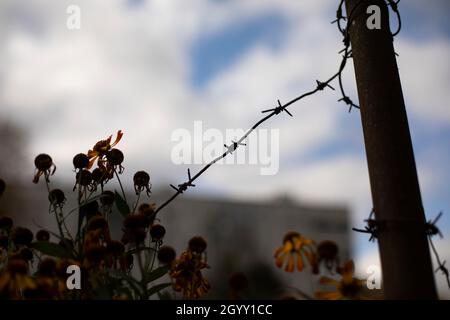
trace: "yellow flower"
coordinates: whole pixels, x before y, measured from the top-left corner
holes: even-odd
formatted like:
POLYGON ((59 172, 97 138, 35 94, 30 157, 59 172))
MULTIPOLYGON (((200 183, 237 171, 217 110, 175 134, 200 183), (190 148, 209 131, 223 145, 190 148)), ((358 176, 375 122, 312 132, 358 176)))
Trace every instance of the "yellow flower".
POLYGON ((90 169, 94 163, 98 158, 100 164, 103 159, 102 159, 106 154, 109 151, 116 145, 118 144, 121 139, 123 135, 122 130, 118 130, 116 138, 115 140, 111 145, 112 135, 110 136, 105 140, 98 141, 94 146, 93 149, 88 151, 87 155, 89 159, 89 162, 88 169, 90 169))
POLYGON ((342 278, 338 280, 327 277, 322 277, 319 282, 324 285, 329 285, 335 287, 335 290, 331 291, 320 291, 316 292, 315 296, 319 299, 330 300, 353 299, 362 299, 363 297, 361 294, 365 281, 358 279, 354 277, 354 264, 352 260, 350 260, 344 265, 340 271, 342 278))
POLYGON ((285 235, 283 241, 283 245, 277 249, 274 255, 277 267, 282 268, 286 262, 285 271, 289 272, 293 272, 295 268, 295 259, 298 271, 302 271, 304 267, 304 263, 303 256, 305 256, 311 266, 314 266, 316 262, 315 254, 313 244, 314 246, 314 241, 304 237, 300 234, 296 232, 290 232, 285 235))
POLYGON ((24 260, 20 259, 13 259, 8 262, 7 268, 0 275, 0 297, 3 297, 7 299, 23 299, 23 292, 27 290, 34 289, 36 288, 36 285, 32 278, 28 274, 28 264, 24 260))

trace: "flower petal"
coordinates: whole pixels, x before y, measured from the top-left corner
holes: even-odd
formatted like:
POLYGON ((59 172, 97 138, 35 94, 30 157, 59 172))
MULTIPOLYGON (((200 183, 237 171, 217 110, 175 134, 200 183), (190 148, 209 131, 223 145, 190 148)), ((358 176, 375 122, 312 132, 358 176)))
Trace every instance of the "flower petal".
POLYGON ((97 156, 95 156, 89 161, 87 169, 90 169, 93 165, 97 159, 98 158, 98 154, 97 156))
POLYGON ((313 252, 307 251, 309 250, 304 250, 303 252, 309 263, 313 268, 314 266, 317 262, 316 254, 313 252))
POLYGON ((338 292, 324 292, 320 291, 315 293, 315 297, 319 299, 326 300, 339 300, 343 298, 343 296, 338 292))
POLYGON ((275 258, 279 255, 284 251, 284 247, 283 246, 279 248, 275 251, 274 256, 275 258))
POLYGON ((339 281, 335 280, 335 279, 323 276, 323 277, 320 278, 319 283, 323 285, 332 285, 337 287, 340 284, 339 281))
POLYGON ((99 155, 98 151, 96 151, 89 149, 91 150, 88 150, 87 154, 88 158, 90 158, 95 157, 99 155))
POLYGON ((287 254, 285 253, 280 254, 278 257, 277 257, 275 262, 277 267, 280 268, 281 268, 285 260, 287 254))
MULTIPOLYGON (((121 139, 123 135, 123 133, 120 129, 117 133, 116 139, 115 140, 111 146, 111 148, 118 144, 121 139)), ((111 140, 111 137, 108 139, 111 140)))
POLYGON ((289 241, 285 243, 283 249, 284 247, 284 251, 286 252, 289 252, 293 250, 294 248, 294 246, 292 242, 290 241, 289 241))
POLYGON ((289 272, 293 272, 294 270, 294 255, 290 254, 288 257, 288 262, 285 268, 285 271, 289 272))

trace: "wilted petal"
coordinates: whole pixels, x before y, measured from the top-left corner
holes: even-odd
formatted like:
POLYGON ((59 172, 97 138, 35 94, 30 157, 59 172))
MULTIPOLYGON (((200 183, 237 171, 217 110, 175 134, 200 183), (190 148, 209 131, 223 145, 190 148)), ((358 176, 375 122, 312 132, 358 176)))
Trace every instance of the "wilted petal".
POLYGON ((336 280, 328 277, 321 277, 319 281, 320 284, 325 285, 332 285, 337 287, 340 284, 339 281, 336 280))
MULTIPOLYGON (((118 144, 121 139, 123 135, 123 133, 120 129, 117 133, 116 139, 115 140, 111 146, 112 147, 113 147, 118 144)), ((111 140, 112 136, 109 137, 109 143, 111 140)))
POLYGON ((295 263, 294 259, 294 255, 290 254, 288 258, 288 262, 286 266, 285 271, 289 272, 293 272, 294 270, 294 263, 295 263))
POLYGON ((284 262, 286 257, 286 253, 282 253, 277 257, 275 262, 277 267, 280 268, 281 268, 284 262))
POLYGON ((342 299, 342 295, 338 292, 322 292, 320 291, 315 293, 316 298, 323 300, 338 300, 342 299))

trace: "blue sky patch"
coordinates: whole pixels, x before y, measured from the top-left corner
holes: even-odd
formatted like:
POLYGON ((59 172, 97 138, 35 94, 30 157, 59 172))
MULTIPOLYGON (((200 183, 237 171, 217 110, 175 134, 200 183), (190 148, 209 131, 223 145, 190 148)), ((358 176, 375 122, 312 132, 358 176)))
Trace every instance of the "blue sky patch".
POLYGON ((210 80, 237 62, 246 52, 257 44, 260 43, 276 50, 281 45, 284 32, 287 28, 287 22, 281 14, 273 13, 268 13, 263 15, 258 16, 242 21, 234 21, 217 32, 208 34, 204 33, 192 44, 191 55, 191 63, 192 69, 191 80, 194 88, 200 89, 206 85, 210 80))

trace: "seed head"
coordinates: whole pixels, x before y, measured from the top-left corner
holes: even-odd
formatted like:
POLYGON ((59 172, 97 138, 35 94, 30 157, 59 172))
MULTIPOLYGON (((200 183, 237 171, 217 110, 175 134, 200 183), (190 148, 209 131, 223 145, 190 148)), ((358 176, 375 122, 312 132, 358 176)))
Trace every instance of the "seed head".
POLYGON ((73 164, 76 170, 77 169, 83 169, 88 167, 89 163, 89 159, 87 155, 82 153, 78 153, 80 154, 75 155, 73 159, 73 164))
POLYGON ((36 239, 39 241, 49 241, 50 237, 50 233, 46 230, 39 230, 36 234, 36 239))
POLYGON ((0 217, 0 229, 9 230, 12 228, 13 224, 13 220, 9 217, 0 217))
POLYGON ((36 167, 39 171, 46 171, 50 169, 52 167, 53 163, 52 158, 47 154, 40 154, 35 158, 34 162, 36 167))
POLYGON ((207 243, 205 239, 203 237, 199 236, 196 236, 190 239, 188 244, 189 246, 189 250, 195 253, 200 253, 204 252, 207 247, 207 243))
POLYGON ((66 200, 64 192, 60 189, 54 189, 52 190, 51 190, 48 196, 48 198, 51 204, 62 206, 66 200))
POLYGON ((168 246, 164 246, 159 249, 158 254, 157 256, 159 261, 164 264, 168 264, 175 260, 176 256, 176 252, 175 251, 172 247, 168 246))
POLYGON ((27 246, 32 242, 33 238, 33 234, 29 229, 20 227, 17 227, 13 230, 11 238, 14 244, 27 246))
POLYGON ((121 150, 113 148, 115 149, 111 149, 106 155, 106 157, 109 163, 113 166, 120 166, 122 163, 124 159, 124 156, 121 150))
POLYGON ((164 236, 166 232, 165 227, 159 224, 154 224, 150 229, 150 234, 152 238, 153 241, 160 241, 164 236))

